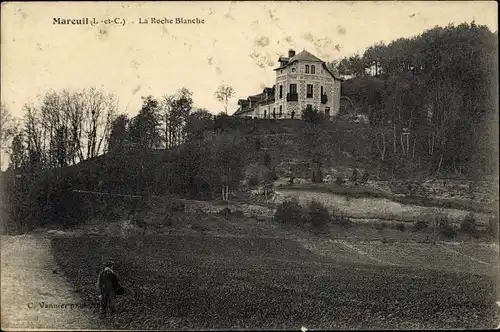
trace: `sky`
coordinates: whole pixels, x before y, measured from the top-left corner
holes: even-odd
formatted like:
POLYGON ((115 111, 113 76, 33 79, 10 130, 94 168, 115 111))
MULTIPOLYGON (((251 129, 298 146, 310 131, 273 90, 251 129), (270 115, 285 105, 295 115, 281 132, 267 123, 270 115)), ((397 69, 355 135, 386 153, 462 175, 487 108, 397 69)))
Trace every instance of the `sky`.
POLYGON ((93 86, 118 96, 121 113, 136 115, 141 105, 141 96, 152 95, 156 97, 174 93, 183 86, 193 92, 194 106, 206 108, 213 113, 221 112, 222 106, 214 97, 215 91, 220 84, 232 85, 236 93, 230 105, 230 115, 236 108, 237 99, 261 92, 262 87, 274 85, 278 56, 287 54, 289 47, 299 51, 306 49, 325 61, 330 61, 362 51, 378 41, 389 42, 397 38, 414 36, 437 25, 475 21, 488 26, 493 31, 497 30, 497 2, 446 2, 326 2, 213 2, 195 1, 191 2, 114 2, 2 3, 1 18, 1 100, 14 116, 22 117, 22 106, 28 102, 37 102, 37 98, 50 89, 81 89, 93 86), (53 18, 85 18, 101 20, 120 18, 124 25, 53 25, 53 18), (139 18, 143 21, 152 18, 176 18, 203 19, 205 24, 139 24, 139 18))
POLYGON ((224 109, 213 95, 220 84, 231 85, 236 93, 230 102, 229 113, 235 112, 237 100, 262 91, 263 87, 274 85, 278 58, 292 48, 298 52, 305 49, 327 62, 357 53, 362 54, 366 48, 380 41, 387 43, 398 38, 415 36, 433 27, 474 21, 478 24, 487 25, 493 32, 498 30, 497 3, 492 1, 418 1, 349 2, 345 1, 285 2, 260 1, 234 2, 195 1, 187 2, 137 2, 1 2, 1 101, 13 116, 21 118, 23 114, 22 108, 25 103, 37 103, 40 96, 49 90, 77 90, 94 87, 116 95, 119 101, 119 112, 133 116, 140 110, 142 96, 152 95, 158 98, 186 87, 193 93, 194 106, 205 108, 216 114, 224 109), (54 24, 54 18, 68 19, 115 20, 120 24, 74 25, 54 24), (179 18, 204 20, 204 24, 139 23, 152 18, 172 20, 179 18))

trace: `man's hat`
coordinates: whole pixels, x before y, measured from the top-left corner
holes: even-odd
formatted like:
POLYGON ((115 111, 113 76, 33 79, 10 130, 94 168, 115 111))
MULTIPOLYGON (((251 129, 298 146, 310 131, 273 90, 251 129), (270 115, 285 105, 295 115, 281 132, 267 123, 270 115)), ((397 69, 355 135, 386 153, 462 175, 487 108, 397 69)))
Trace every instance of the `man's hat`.
POLYGON ((109 267, 114 265, 114 261, 110 259, 106 260, 103 263, 103 264, 105 267, 109 267))

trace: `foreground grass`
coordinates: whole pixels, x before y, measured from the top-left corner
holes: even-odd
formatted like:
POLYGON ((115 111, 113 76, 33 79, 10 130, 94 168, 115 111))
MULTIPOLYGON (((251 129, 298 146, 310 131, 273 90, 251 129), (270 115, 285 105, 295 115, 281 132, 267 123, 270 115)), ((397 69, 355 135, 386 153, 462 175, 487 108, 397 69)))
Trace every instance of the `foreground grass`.
POLYGON ((139 329, 299 329, 302 325, 311 328, 487 328, 495 326, 496 314, 494 290, 495 281, 487 276, 420 270, 414 268, 388 267, 344 263, 315 255, 290 240, 247 238, 228 238, 204 236, 151 236, 147 237, 115 238, 84 237, 76 238, 54 238, 53 249, 58 263, 79 292, 84 301, 95 301, 95 279, 103 257, 113 257, 117 262, 116 268, 127 290, 127 294, 119 299, 120 312, 117 316, 102 321, 102 328, 139 329))

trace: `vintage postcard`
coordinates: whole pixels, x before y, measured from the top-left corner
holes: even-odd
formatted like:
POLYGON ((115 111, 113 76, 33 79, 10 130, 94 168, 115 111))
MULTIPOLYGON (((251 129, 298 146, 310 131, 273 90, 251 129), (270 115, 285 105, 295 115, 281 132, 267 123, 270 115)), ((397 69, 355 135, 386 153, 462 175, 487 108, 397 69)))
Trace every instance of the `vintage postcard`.
POLYGON ((498 3, 491 1, 270 1, 82 2, 1 2, 1 110, 0 114, 1 258, 1 327, 3 331, 52 330, 222 330, 491 329, 500 327, 499 257, 498 78, 498 3))

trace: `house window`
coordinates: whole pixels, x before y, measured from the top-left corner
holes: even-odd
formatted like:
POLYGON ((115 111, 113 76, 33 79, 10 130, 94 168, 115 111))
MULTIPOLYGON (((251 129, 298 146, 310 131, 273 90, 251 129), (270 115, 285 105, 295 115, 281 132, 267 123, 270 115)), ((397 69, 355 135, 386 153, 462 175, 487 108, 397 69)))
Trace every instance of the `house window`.
POLYGON ((294 72, 297 70, 294 68, 292 68, 291 71, 294 72))
POLYGON ((330 117, 330 107, 325 107, 325 117, 330 117))
POLYGON ((315 74, 315 66, 313 65, 311 65, 311 74, 315 74))
POLYGON ((277 109, 273 108, 273 118, 276 118, 276 110, 277 109))
POLYGON ((282 117, 282 105, 280 105, 279 108, 279 117, 282 117))
POLYGON ((306 97, 309 98, 313 98, 313 85, 311 84, 307 84, 307 93, 306 97))
POLYGON ((305 65, 305 72, 306 74, 309 73, 309 65, 305 65))
POLYGON ((282 99, 283 97, 283 85, 280 85, 279 92, 279 98, 282 99))
POLYGON ((264 110, 264 118, 268 117, 267 116, 267 110, 264 110))
POLYGON ((321 95, 325 94, 324 93, 324 90, 322 85, 321 87, 321 95))
POLYGON ((295 84, 290 84, 290 93, 293 94, 297 93, 297 85, 295 84))

